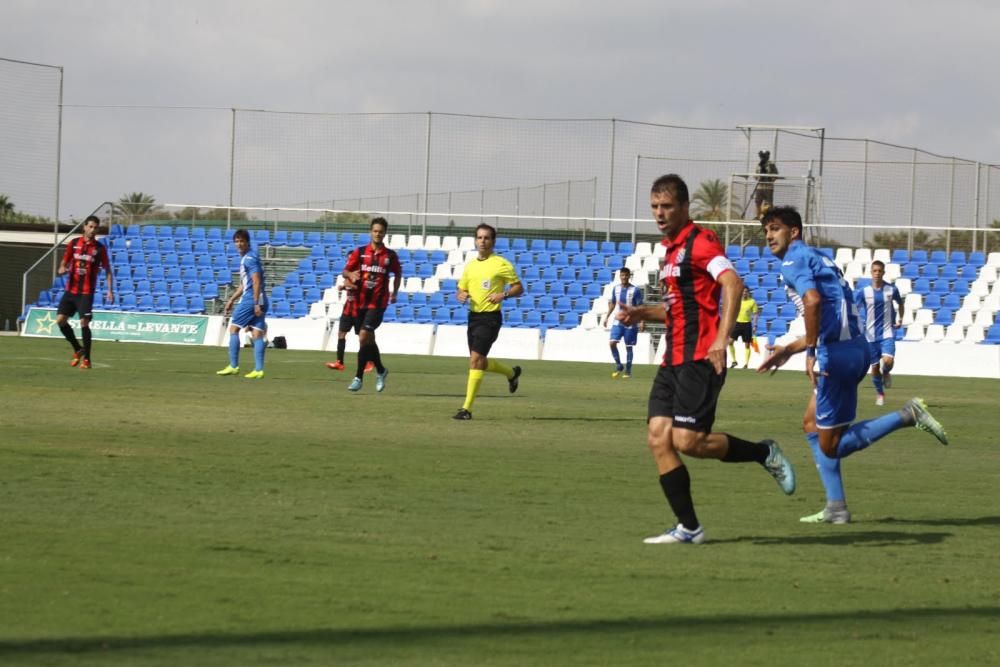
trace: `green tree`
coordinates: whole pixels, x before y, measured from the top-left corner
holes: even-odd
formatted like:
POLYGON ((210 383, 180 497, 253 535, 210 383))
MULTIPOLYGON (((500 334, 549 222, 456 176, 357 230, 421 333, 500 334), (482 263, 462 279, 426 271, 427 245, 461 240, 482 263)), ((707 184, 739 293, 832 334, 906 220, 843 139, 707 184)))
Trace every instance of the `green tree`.
POLYGON ((703 221, 725 221, 733 218, 733 207, 729 192, 728 185, 720 179, 710 179, 702 182, 691 198, 692 210, 692 218, 703 221))
POLYGON ((187 207, 173 214, 174 219, 182 221, 224 221, 228 220, 239 221, 246 221, 250 219, 245 211, 239 210, 232 210, 230 215, 226 209, 209 209, 205 211, 196 207, 187 207))
POLYGON ((326 212, 317 218, 316 222, 321 223, 341 225, 347 226, 352 225, 360 225, 366 228, 370 221, 368 216, 362 213, 341 212, 335 214, 330 212, 326 212))
POLYGON ((0 221, 5 221, 13 215, 15 211, 15 206, 6 194, 0 194, 0 221))
POLYGON ((134 222, 141 222, 162 211, 161 207, 156 204, 154 196, 141 192, 132 192, 122 196, 114 206, 114 210, 116 214, 128 219, 130 224, 134 222))

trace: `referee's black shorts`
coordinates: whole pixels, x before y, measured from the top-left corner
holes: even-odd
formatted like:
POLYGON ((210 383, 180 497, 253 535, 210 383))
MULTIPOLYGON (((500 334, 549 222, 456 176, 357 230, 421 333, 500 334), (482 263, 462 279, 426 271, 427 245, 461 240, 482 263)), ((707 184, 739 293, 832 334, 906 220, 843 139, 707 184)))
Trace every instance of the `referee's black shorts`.
POLYGON ((656 417, 669 417, 673 419, 673 427, 686 429, 698 432, 710 432, 714 423, 717 402, 726 377, 725 368, 722 374, 717 374, 709 360, 700 360, 675 366, 661 366, 656 375, 649 395, 647 420, 656 417))
POLYGON ((91 318, 93 307, 93 294, 72 294, 68 291, 63 293, 57 309, 57 314, 71 317, 77 313, 82 318, 91 318))
POLYGON ((502 326, 502 315, 501 310, 478 313, 470 312, 468 320, 467 337, 469 349, 484 356, 488 355, 493 344, 496 340, 502 326))
POLYGON ((750 344, 753 332, 752 327, 750 322, 737 322, 734 326, 733 331, 731 336, 732 340, 742 340, 745 344, 750 344))

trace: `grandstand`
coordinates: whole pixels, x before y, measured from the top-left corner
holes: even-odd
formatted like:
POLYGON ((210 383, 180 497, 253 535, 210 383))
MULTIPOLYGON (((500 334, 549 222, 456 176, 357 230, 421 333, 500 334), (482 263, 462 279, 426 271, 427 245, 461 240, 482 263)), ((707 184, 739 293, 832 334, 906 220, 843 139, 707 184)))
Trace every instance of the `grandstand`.
MULTIPOLYGON (((536 330, 541 341, 549 330, 600 330, 610 288, 617 279, 616 269, 625 265, 633 270, 633 282, 647 289, 647 300, 657 299, 656 274, 664 247, 651 241, 612 241, 498 237, 495 250, 512 261, 527 284, 527 293, 504 307, 507 328, 536 330)), ((886 278, 895 283, 904 299, 903 328, 897 332, 897 340, 1000 345, 1000 324, 994 321, 1000 306, 1000 253, 853 248, 821 248, 840 268, 855 287, 865 284, 870 262, 881 259, 886 265, 886 278)), ((235 282, 240 259, 223 228, 172 224, 112 225, 107 238, 117 289, 117 303, 104 303, 104 284, 95 299, 95 310, 148 313, 218 315, 235 282)), ((251 234, 264 262, 271 301, 270 320, 321 320, 326 331, 334 330, 343 308, 343 293, 336 288, 348 252, 369 241, 366 233, 351 232, 255 229, 251 234)), ((466 309, 455 301, 456 284, 465 264, 477 254, 471 236, 396 234, 388 236, 387 244, 398 252, 405 276, 397 302, 385 313, 388 324, 465 325, 466 309)), ((758 334, 773 339, 801 331, 801 322, 778 280, 777 260, 766 247, 730 245, 725 250, 761 307, 758 334)), ((59 278, 30 305, 53 308, 62 294, 63 279, 59 278)))

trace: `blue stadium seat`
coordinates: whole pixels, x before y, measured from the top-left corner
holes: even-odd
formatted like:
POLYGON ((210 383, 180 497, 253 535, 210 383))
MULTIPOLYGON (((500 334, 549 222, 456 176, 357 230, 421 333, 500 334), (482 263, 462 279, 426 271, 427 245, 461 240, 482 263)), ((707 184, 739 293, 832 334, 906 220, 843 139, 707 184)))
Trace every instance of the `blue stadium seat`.
POLYGON ((948 263, 956 265, 963 265, 967 263, 966 253, 963 251, 957 250, 951 252, 948 256, 948 263))
POLYGON ((548 293, 535 297, 535 309, 541 311, 548 311, 554 309, 554 298, 548 293))
POLYGON ((546 328, 558 328, 561 323, 560 314, 556 311, 550 310, 543 313, 541 324, 546 328))
POLYGON ((940 275, 941 265, 930 263, 926 264, 920 265, 920 276, 930 279, 935 279, 940 275))
POLYGON ((738 259, 742 257, 742 248, 738 245, 728 245, 725 250, 727 258, 734 260, 738 259))
POLYGON ((271 291, 271 295, 270 297, 272 301, 282 301, 287 300, 286 289, 283 285, 279 285, 274 287, 271 291))
POLYGON ((574 299, 573 304, 573 311, 579 314, 589 311, 591 308, 592 299, 585 296, 579 296, 574 299))
POLYGON ((143 239, 151 238, 155 238, 157 234, 156 226, 147 224, 141 226, 141 235, 143 239))
POLYGON ((273 233, 269 241, 270 245, 279 246, 285 246, 289 245, 288 240, 288 232, 284 230, 278 230, 273 233))
POLYGON ((524 326, 531 328, 537 328, 542 326, 542 313, 538 310, 531 310, 529 311, 525 311, 524 316, 524 326))
POLYGON ((943 250, 932 250, 928 258, 928 262, 934 264, 946 264, 948 260, 947 259, 947 253, 943 250))
POLYGON ((567 283, 566 291, 566 295, 570 297, 579 297, 584 295, 583 283, 576 281, 571 282, 567 283))
POLYGON ((420 306, 415 309, 414 320, 419 323, 431 323, 433 320, 433 309, 429 306, 420 306))
POLYGON ((743 257, 750 260, 759 259, 760 257, 760 247, 753 245, 747 245, 743 250, 743 257))
POLYGON ((158 238, 173 238, 174 234, 174 230, 173 226, 169 225, 159 225, 156 230, 156 234, 158 238))
POLYGON ((548 239, 545 244, 545 249, 551 253, 563 253, 563 245, 561 240, 555 239, 548 239))
POLYGON ((276 318, 291 318, 291 311, 289 301, 280 300, 282 301, 274 301, 271 305, 270 313, 276 318))
POLYGON ((946 264, 941 267, 941 270, 939 276, 944 279, 954 280, 958 278, 960 267, 956 264, 946 264))
POLYGON ((971 264, 967 264, 961 268, 959 274, 960 278, 968 281, 972 281, 978 278, 979 270, 979 266, 971 264))
POLYGON ((750 273, 752 274, 740 274, 743 280, 746 287, 752 290, 759 286, 759 275, 750 273))
POLYGON ((795 319, 798 315, 797 309, 794 303, 789 302, 781 305, 778 310, 778 316, 782 318, 790 320, 795 319))
POLYGON ((930 292, 931 286, 930 281, 925 278, 919 278, 914 280, 912 284, 912 291, 921 294, 925 294, 930 292))
POLYGON ((904 249, 896 249, 892 251, 891 258, 891 262, 898 264, 903 264, 909 261, 909 253, 904 249))
POLYGON ((170 298, 169 305, 169 312, 177 314, 188 312, 188 299, 182 295, 170 298))
POLYGON ((564 241, 563 247, 564 251, 568 253, 579 253, 581 250, 581 245, 579 240, 573 239, 564 241))
POLYGON ((120 295, 119 300, 120 309, 126 311, 133 311, 137 310, 137 304, 136 295, 133 293, 127 293, 120 295))
POLYGON ((494 251, 499 254, 503 254, 509 252, 511 247, 510 244, 510 240, 506 237, 497 237, 495 241, 494 247, 494 251))
POLYGON ((322 294, 321 290, 317 287, 307 287, 304 292, 304 299, 307 303, 311 304, 322 300, 322 294))
POLYGON ((770 273, 771 271, 770 261, 766 259, 760 259, 754 260, 751 264, 751 270, 753 273, 762 274, 770 273))
POLYGON ((206 232, 205 228, 201 227, 192 227, 190 233, 190 237, 197 240, 202 239, 206 239, 206 232))
POLYGON ((452 319, 452 308, 445 306, 440 306, 433 309, 433 313, 432 322, 436 324, 449 324, 452 319))
POLYGON ((954 319, 954 311, 949 308, 941 308, 935 312, 934 321, 935 324, 950 325, 954 319))
POLYGON ((309 313, 309 304, 303 301, 297 301, 292 303, 290 308, 292 317, 297 318, 307 317, 309 313))
POLYGON ((206 309, 203 297, 200 295, 193 295, 188 298, 188 312, 195 313, 204 313, 206 309))
POLYGON ((572 298, 568 296, 562 296, 555 299, 554 306, 555 311, 562 313, 572 312, 574 308, 572 298))
POLYGON ((154 297, 154 311, 161 313, 170 313, 170 297, 164 294, 164 295, 154 297))
POLYGON ((946 279, 936 279, 931 284, 931 291, 940 294, 947 294, 950 290, 950 281, 946 279))
POLYGON ((594 240, 588 240, 583 242, 581 247, 581 251, 587 255, 596 254, 600 251, 599 248, 598 242, 594 240))
POLYGON ((202 299, 214 299, 219 297, 218 286, 214 284, 201 284, 201 291, 200 295, 202 299))
POLYGON ((603 255, 612 255, 617 253, 617 251, 615 243, 611 241, 601 241, 599 253, 603 255))
POLYGON ((635 245, 630 241, 623 241, 618 243, 617 250, 617 254, 627 257, 635 253, 635 245))
POLYGON ((503 317, 505 326, 516 327, 522 326, 524 322, 524 317, 522 309, 518 308, 513 308, 505 312, 503 317))
POLYGON ((417 292, 413 293, 410 293, 408 303, 416 308, 426 306, 429 304, 429 296, 421 292, 417 292))
POLYGON ((974 251, 969 254, 967 263, 978 269, 980 267, 986 262, 986 257, 984 252, 978 251, 974 251))
POLYGON ((921 249, 917 249, 912 251, 910 258, 910 262, 915 262, 920 264, 924 264, 928 263, 928 255, 926 250, 921 249))
POLYGON ((450 295, 454 295, 457 291, 457 285, 458 281, 454 279, 445 279, 440 281, 440 290, 450 295))
POLYGON ((288 232, 286 244, 293 247, 301 247, 306 245, 305 232, 298 230, 292 230, 288 232))

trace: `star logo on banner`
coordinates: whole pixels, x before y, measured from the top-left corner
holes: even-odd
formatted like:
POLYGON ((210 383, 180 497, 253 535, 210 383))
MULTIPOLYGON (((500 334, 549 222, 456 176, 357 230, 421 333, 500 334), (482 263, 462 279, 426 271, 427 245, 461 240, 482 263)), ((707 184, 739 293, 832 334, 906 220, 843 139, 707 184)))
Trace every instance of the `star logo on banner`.
POLYGON ((56 324, 56 320, 52 315, 52 311, 46 311, 44 315, 35 322, 38 329, 39 333, 49 334, 53 334, 53 328, 56 324))

